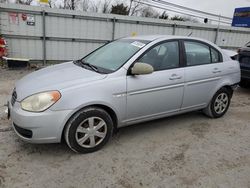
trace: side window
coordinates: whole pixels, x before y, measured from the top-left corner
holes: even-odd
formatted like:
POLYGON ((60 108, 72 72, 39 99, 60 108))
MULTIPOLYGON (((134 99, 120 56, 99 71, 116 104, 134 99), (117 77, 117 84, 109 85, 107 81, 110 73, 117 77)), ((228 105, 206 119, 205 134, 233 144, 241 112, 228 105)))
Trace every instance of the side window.
POLYGON ((152 65, 155 71, 160 70, 164 70, 172 68, 176 68, 179 67, 179 50, 178 41, 171 41, 173 42, 168 42, 162 43, 154 47, 145 53, 137 62, 146 63, 152 65))
POLYGON ((206 64, 211 63, 210 49, 209 46, 206 45, 198 42, 194 42, 186 41, 184 43, 185 47, 187 63, 188 66, 197 65, 206 64))
POLYGON ((220 59, 219 52, 212 48, 209 49, 211 49, 211 53, 212 63, 215 63, 220 61, 220 59))

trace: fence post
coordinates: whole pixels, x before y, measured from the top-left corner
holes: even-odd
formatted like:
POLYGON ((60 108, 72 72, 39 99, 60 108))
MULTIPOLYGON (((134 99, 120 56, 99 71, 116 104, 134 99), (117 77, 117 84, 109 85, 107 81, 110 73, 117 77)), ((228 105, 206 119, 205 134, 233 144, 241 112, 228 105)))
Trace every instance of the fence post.
POLYGON ((44 9, 42 12, 42 26, 43 34, 42 38, 43 42, 42 40, 43 52, 43 65, 46 65, 46 25, 45 20, 46 22, 45 17, 46 13, 44 9))
POLYGON ((112 20, 112 40, 116 39, 115 38, 115 25, 116 19, 115 16, 112 20))
POLYGON ((173 24, 173 30, 172 35, 175 35, 176 31, 176 24, 177 23, 173 24))
POLYGON ((217 44, 218 37, 219 33, 219 27, 217 27, 215 36, 214 43, 217 44))

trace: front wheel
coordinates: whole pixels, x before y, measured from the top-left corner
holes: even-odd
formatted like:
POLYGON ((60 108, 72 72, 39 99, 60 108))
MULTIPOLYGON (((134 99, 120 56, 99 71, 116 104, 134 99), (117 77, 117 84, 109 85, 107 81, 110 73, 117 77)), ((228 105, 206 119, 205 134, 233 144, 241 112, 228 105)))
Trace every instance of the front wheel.
POLYGON ((90 107, 92 108, 87 108, 80 111, 73 116, 66 126, 64 134, 65 139, 67 144, 73 151, 81 153, 86 153, 93 152, 98 150, 107 143, 109 139, 112 135, 113 129, 113 123, 111 118, 109 114, 104 110, 100 108, 90 107))
POLYGON ((220 90, 216 92, 208 106, 204 109, 204 113, 210 117, 214 118, 218 118, 223 116, 227 111, 229 107, 231 99, 231 95, 232 95, 229 90, 225 88, 221 88, 220 90))

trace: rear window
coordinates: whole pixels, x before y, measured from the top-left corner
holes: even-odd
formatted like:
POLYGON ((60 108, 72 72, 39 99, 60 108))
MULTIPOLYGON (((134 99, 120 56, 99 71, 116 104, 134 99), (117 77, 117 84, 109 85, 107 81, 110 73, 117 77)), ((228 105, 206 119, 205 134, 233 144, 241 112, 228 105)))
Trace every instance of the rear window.
POLYGON ((215 63, 220 61, 220 59, 219 52, 212 48, 211 49, 211 57, 212 63, 215 63))
POLYGON ((198 41, 184 41, 184 44, 186 56, 186 60, 187 66, 192 66, 206 64, 222 62, 222 57, 219 51, 205 43, 202 43, 198 41))
POLYGON ((206 64, 211 63, 211 57, 210 50, 208 46, 198 42, 194 42, 186 41, 184 42, 185 48, 187 61, 187 65, 189 66, 196 65, 206 64))

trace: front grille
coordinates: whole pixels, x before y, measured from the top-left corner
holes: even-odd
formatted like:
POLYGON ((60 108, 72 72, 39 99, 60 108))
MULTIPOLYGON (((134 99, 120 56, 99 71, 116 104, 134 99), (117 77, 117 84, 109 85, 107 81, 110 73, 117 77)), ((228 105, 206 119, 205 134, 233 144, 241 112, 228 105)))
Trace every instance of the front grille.
POLYGON ((15 130, 22 136, 28 138, 32 138, 32 136, 33 134, 31 130, 25 129, 18 126, 14 123, 13 123, 15 130))
POLYGON ((12 95, 11 100, 12 107, 15 103, 17 98, 17 94, 14 88, 12 95))

